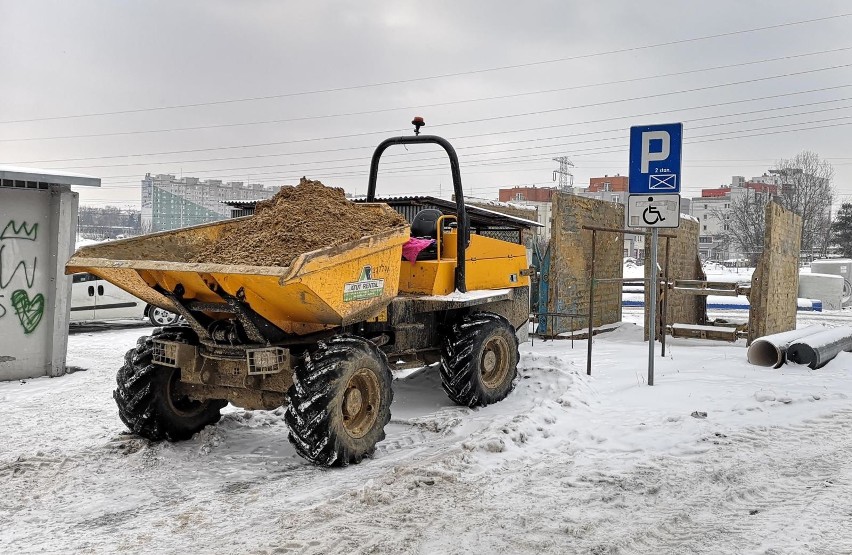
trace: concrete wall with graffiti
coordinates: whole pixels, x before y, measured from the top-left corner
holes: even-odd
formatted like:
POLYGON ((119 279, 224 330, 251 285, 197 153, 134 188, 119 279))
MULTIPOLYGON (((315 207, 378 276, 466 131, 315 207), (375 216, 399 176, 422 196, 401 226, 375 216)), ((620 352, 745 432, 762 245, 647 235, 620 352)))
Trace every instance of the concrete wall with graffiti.
POLYGON ((67 287, 68 278, 60 272, 69 252, 68 229, 61 229, 60 225, 73 227, 74 222, 61 221, 59 214, 62 196, 73 196, 73 206, 76 213, 76 194, 68 192, 42 190, 34 191, 0 187, 0 380, 5 380, 56 374, 59 366, 63 372, 68 320, 67 287))

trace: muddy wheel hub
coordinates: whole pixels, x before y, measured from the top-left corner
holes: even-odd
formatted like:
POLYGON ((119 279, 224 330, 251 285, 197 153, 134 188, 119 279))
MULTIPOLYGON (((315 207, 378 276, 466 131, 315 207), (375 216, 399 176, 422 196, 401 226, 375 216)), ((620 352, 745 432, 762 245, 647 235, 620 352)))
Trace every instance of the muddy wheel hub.
POLYGON ((359 389, 351 388, 345 393, 344 406, 344 412, 348 415, 355 415, 359 413, 362 407, 363 402, 362 401, 363 397, 359 389))
POLYGON ((483 360, 483 367, 486 372, 493 372, 497 362, 497 357, 492 350, 485 353, 483 360))
POLYGON ((481 373, 481 378, 484 385, 490 389, 494 389, 501 386, 505 380, 509 372, 509 345, 505 338, 497 336, 490 339, 484 345, 480 363, 481 373))
POLYGON ((380 390, 378 380, 371 370, 362 367, 349 380, 343 395, 342 403, 343 423, 345 429, 349 435, 356 439, 365 436, 375 425, 381 400, 380 390))

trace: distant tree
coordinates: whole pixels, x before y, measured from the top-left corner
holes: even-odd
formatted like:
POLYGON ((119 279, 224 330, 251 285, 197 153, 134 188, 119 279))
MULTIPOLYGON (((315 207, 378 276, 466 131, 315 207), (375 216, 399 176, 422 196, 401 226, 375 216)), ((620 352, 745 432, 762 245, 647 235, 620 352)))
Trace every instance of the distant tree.
POLYGON ((747 256, 752 265, 756 264, 759 254, 763 248, 765 228, 765 207, 771 198, 768 194, 750 190, 746 190, 742 195, 732 195, 729 209, 714 209, 710 214, 728 227, 721 234, 722 244, 725 249, 735 248, 739 252, 747 256))
POLYGON ((825 256, 830 242, 831 216, 831 206, 834 199, 834 189, 832 183, 834 171, 830 163, 821 159, 817 154, 809 151, 803 151, 790 160, 781 160, 772 172, 781 176, 782 184, 777 200, 783 207, 801 216, 802 226, 801 248, 803 253, 811 253, 818 256, 825 256))
POLYGON ((832 166, 813 152, 803 151, 790 160, 780 160, 770 172, 777 175, 780 182, 778 190, 773 194, 752 189, 746 189, 737 194, 732 193, 730 209, 712 211, 713 216, 729 228, 722 233, 723 242, 736 248, 755 262, 763 247, 765 224, 765 205, 772 200, 802 217, 801 249, 803 253, 825 256, 831 239, 831 207, 834 197, 832 181, 834 173, 832 166))
POLYGON ((141 214, 139 210, 119 207, 115 206, 95 207, 82 205, 78 210, 78 231, 81 235, 96 239, 111 238, 118 234, 129 235, 134 235, 139 233, 141 214))
POLYGON ((843 203, 837 213, 834 221, 831 226, 832 242, 840 247, 840 254, 845 257, 852 257, 852 203, 843 203))

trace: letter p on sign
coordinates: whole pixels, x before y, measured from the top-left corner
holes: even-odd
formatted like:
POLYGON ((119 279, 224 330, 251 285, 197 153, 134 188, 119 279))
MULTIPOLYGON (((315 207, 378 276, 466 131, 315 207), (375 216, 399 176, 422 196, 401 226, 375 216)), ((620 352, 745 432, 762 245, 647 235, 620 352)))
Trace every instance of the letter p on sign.
POLYGON ((670 135, 667 131, 659 130, 654 131, 649 131, 641 133, 641 173, 649 173, 649 162, 666 160, 670 154, 670 135), (651 142, 655 140, 661 141, 661 147, 659 151, 651 151, 651 142))

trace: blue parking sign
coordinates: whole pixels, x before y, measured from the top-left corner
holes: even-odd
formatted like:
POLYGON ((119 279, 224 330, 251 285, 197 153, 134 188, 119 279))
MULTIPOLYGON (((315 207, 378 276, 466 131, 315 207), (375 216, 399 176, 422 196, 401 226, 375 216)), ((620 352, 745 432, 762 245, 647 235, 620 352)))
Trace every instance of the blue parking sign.
POLYGON ((634 194, 679 194, 681 189, 682 123, 635 126, 630 128, 629 193, 634 194))

